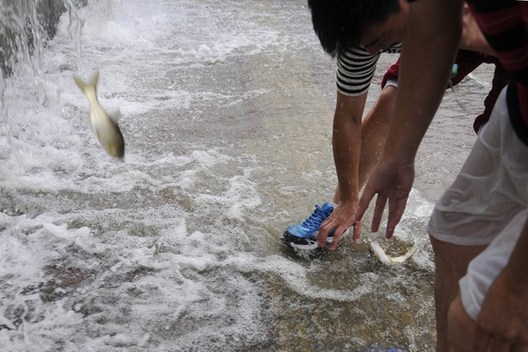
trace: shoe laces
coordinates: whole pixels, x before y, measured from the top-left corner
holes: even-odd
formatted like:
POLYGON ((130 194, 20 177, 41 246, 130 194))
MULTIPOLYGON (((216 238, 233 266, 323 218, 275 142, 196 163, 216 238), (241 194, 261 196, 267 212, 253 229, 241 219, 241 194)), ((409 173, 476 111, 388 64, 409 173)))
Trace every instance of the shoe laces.
POLYGON ((316 205, 316 208, 312 214, 303 222, 302 226, 309 227, 319 227, 322 222, 327 218, 329 214, 323 210, 320 206, 316 205))

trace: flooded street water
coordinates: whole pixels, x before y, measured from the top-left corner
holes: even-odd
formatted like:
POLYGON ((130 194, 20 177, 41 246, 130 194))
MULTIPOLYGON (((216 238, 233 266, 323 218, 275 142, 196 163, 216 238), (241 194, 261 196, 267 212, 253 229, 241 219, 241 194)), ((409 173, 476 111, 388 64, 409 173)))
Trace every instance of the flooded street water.
MULTIPOLYGON (((323 52, 314 33, 305 0, 225 1, 202 0, 96 1, 61 16, 56 36, 40 48, 29 62, 21 59, 12 76, 0 77, 0 344, 2 351, 364 351, 370 347, 398 347, 407 351, 432 351, 435 345, 432 253, 424 230, 434 202, 455 176, 474 140, 473 118, 480 113, 493 69, 485 65, 447 95, 418 155, 415 188, 395 239, 384 241, 365 226, 363 244, 355 245, 348 238, 338 251, 312 259, 298 257, 282 245, 279 238, 285 227, 306 217, 315 205, 331 199, 336 182, 331 146, 331 128, 335 98, 335 62, 323 52), (100 147, 87 121, 88 103, 71 78, 74 73, 86 78, 99 69, 98 97, 106 111, 121 110, 119 123, 127 146, 123 163, 113 159, 100 147), (424 246, 403 266, 385 267, 369 254, 367 241, 376 238, 390 254, 402 254, 416 241, 424 246)), ((397 55, 382 56, 368 101, 370 106, 379 93, 379 79, 397 55)))

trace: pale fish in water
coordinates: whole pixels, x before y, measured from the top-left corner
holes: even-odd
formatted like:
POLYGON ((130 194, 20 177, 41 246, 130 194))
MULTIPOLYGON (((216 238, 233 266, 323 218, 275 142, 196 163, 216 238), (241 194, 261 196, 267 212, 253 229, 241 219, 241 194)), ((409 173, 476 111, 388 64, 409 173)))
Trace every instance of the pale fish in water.
POLYGON ((421 246, 417 242, 404 254, 400 256, 394 257, 389 257, 377 241, 373 240, 374 241, 369 242, 370 251, 379 261, 386 265, 397 265, 402 264, 415 254, 421 246))
POLYGON ((109 117, 100 104, 97 98, 96 89, 99 78, 99 72, 97 71, 92 77, 88 83, 85 82, 75 75, 74 78, 75 82, 88 99, 90 106, 89 118, 92 129, 103 148, 112 156, 120 159, 124 158, 125 146, 123 137, 117 122, 117 117, 109 117))

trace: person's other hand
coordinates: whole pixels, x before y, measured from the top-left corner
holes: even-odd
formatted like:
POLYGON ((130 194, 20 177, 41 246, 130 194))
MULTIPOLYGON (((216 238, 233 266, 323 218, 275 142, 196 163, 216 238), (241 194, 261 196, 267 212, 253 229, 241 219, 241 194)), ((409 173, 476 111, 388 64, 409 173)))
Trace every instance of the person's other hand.
POLYGON ((511 271, 507 265, 505 268, 490 287, 483 302, 480 314, 477 319, 477 325, 474 340, 474 351, 481 352, 516 351, 528 351, 528 283, 518 280, 516 276, 511 271))
POLYGON ((374 233, 378 231, 381 220, 387 201, 389 205, 388 219, 386 233, 387 239, 392 237, 396 226, 399 222, 404 212, 409 194, 411 190, 414 179, 414 165, 401 165, 392 163, 382 160, 373 171, 367 183, 360 199, 357 215, 357 220, 361 220, 373 197, 377 194, 377 199, 372 221, 371 229, 374 233))
POLYGON ((335 250, 341 240, 344 233, 352 226, 354 226, 353 237, 355 243, 359 242, 361 227, 356 221, 356 216, 358 205, 357 200, 349 202, 341 202, 335 207, 332 213, 322 224, 317 235, 318 244, 321 248, 326 246, 326 239, 331 231, 334 231, 334 238, 332 244, 328 247, 332 250, 335 250))

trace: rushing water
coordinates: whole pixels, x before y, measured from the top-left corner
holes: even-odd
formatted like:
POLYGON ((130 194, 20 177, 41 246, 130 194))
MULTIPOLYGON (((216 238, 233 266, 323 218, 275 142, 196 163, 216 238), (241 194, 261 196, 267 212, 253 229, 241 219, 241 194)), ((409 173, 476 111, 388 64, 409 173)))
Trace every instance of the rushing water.
MULTIPOLYGON (((471 125, 489 85, 490 67, 484 67, 448 94, 419 154, 416 185, 396 239, 380 242, 390 253, 401 253, 418 240, 424 247, 403 266, 385 267, 370 256, 367 244, 353 245, 349 239, 334 253, 325 253, 313 260, 292 255, 278 240, 285 226, 308 215, 316 204, 331 198, 336 180, 331 151, 331 122, 335 97, 334 62, 322 52, 312 29, 305 0, 225 1, 202 0, 88 1, 87 7, 68 0, 53 40, 35 39, 36 48, 18 57, 12 75, 0 78, 0 350, 11 351, 363 351, 370 347, 397 346, 409 351, 432 351, 434 344, 434 316, 432 298, 432 255, 423 230, 434 201, 454 177, 474 139, 471 125), (96 70, 100 70, 99 99, 107 111, 121 110, 120 125, 127 145, 124 163, 113 159, 98 145, 86 118, 89 104, 71 79, 74 73, 87 77, 96 70)), ((381 62, 368 104, 377 96, 379 76, 396 57, 388 55, 381 62)), ((2 12, 2 22, 21 14, 2 12)), ((365 224, 364 242, 379 235, 369 233, 365 224)))

